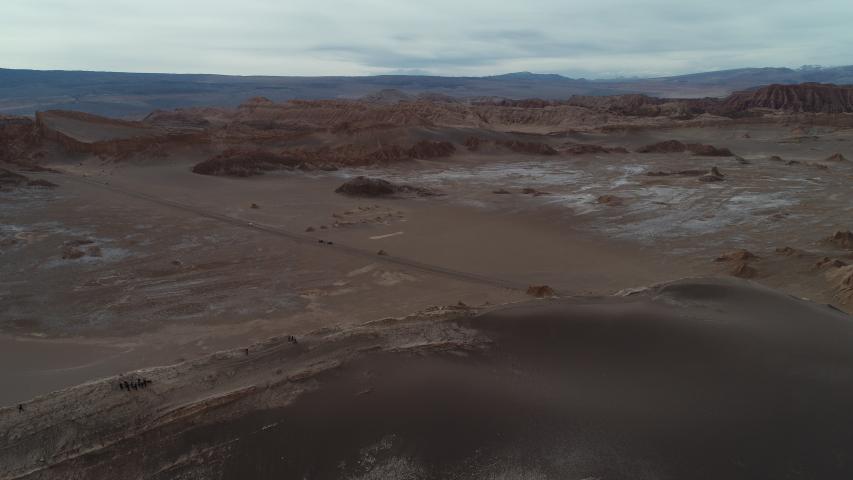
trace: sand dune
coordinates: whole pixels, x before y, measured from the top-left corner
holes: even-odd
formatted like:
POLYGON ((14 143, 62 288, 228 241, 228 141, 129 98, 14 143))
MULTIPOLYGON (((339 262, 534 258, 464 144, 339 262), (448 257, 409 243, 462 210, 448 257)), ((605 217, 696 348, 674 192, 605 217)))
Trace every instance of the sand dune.
POLYGON ((853 388, 853 322, 849 316, 828 307, 799 300, 742 280, 698 279, 661 285, 627 297, 542 299, 479 313, 464 307, 437 310, 404 319, 373 322, 340 332, 316 332, 292 346, 280 339, 186 364, 141 372, 155 381, 147 392, 119 392, 114 378, 66 390, 28 403, 24 414, 7 408, 0 415, 3 478, 117 478, 187 478, 587 478, 629 479, 846 478, 853 470, 846 456, 851 439, 853 388))

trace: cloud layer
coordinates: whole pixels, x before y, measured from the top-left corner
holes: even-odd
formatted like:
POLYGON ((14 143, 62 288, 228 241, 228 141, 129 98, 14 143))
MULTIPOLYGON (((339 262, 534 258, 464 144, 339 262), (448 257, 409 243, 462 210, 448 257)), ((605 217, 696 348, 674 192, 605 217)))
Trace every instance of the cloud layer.
POLYGON ((280 75, 356 75, 394 73, 454 75, 486 75, 517 71, 559 73, 574 77, 655 76, 752 66, 853 65, 853 3, 849 0, 582 0, 529 0, 523 2, 472 0, 239 0, 3 0, 0 9, 0 67, 15 68, 280 75))

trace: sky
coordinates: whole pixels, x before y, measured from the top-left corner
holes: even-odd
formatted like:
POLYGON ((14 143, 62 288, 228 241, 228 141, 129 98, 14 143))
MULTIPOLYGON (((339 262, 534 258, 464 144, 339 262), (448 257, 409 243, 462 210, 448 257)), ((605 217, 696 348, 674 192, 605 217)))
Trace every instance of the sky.
POLYGON ((563 74, 571 77, 598 78, 659 76, 746 67, 818 65, 833 66, 853 64, 853 0, 306 0, 0 0, 0 68, 10 68, 259 75, 340 75, 415 74, 480 76, 522 71, 563 74))

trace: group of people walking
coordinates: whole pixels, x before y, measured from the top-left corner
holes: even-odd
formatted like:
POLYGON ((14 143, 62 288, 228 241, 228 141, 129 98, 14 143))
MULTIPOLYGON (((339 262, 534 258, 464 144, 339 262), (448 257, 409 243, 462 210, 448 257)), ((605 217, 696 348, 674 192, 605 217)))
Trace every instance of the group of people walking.
MULTIPOLYGON (((154 382, 146 378, 138 378, 128 381, 121 381, 118 383, 120 390, 127 391, 143 389, 154 382)), ((299 343, 294 335, 288 335, 287 338, 288 342, 295 344, 299 343)), ((24 412, 24 404, 19 404, 18 407, 19 412, 24 412)), ((246 355, 250 354, 247 347, 245 350, 246 355)))
POLYGON ((123 381, 119 382, 120 389, 126 391, 142 389, 148 386, 152 381, 148 379, 144 378, 140 379, 139 378, 129 381, 123 381))

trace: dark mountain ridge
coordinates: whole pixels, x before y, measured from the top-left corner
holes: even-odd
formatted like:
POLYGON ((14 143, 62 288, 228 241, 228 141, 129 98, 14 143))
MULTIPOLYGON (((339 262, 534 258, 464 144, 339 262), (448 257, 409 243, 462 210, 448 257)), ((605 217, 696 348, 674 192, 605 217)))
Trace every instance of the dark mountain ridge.
POLYGON ((31 115, 38 111, 54 109, 74 110, 116 117, 140 118, 153 110, 200 106, 235 107, 246 98, 261 96, 277 101, 297 99, 359 98, 381 90, 396 89, 407 95, 438 94, 456 98, 566 99, 574 95, 594 96, 628 94, 641 94, 664 98, 683 98, 724 97, 736 91, 778 83, 825 82, 853 84, 853 66, 827 68, 753 68, 700 73, 663 78, 598 80, 575 79, 559 75, 521 72, 485 77, 452 77, 405 75, 388 75, 353 77, 238 76, 199 74, 131 73, 74 71, 48 71, 0 69, 0 115, 31 115))

